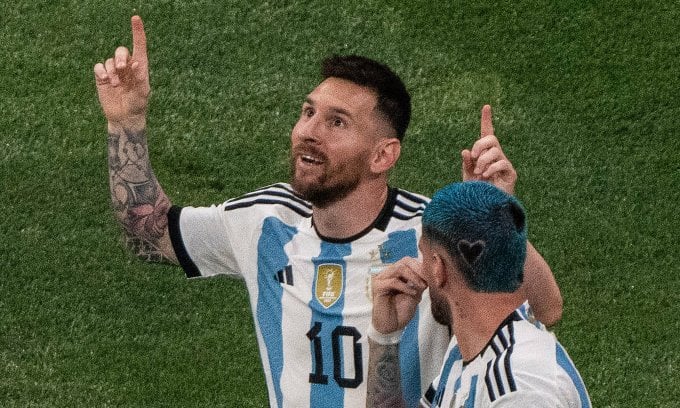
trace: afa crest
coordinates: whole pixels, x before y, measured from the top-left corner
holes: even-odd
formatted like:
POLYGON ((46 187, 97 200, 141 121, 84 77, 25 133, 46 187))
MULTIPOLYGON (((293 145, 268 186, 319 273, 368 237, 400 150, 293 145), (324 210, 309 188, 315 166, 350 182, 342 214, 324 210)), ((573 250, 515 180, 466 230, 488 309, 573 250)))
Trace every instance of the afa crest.
POLYGON ((328 309, 334 304, 335 304, 342 294, 344 278, 342 265, 337 264, 321 264, 317 266, 316 273, 315 296, 317 300, 324 308, 328 309))

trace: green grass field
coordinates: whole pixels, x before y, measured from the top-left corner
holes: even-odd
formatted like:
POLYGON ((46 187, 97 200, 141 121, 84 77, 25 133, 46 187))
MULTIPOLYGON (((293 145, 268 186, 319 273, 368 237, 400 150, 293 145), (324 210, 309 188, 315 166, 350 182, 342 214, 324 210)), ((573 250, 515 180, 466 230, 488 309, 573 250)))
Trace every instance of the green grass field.
POLYGON ((108 199, 106 127, 96 99, 92 66, 110 56, 117 45, 130 45, 129 16, 138 12, 144 18, 149 41, 152 93, 149 124, 151 158, 158 177, 175 204, 208 205, 287 178, 288 137, 303 98, 318 82, 318 60, 331 53, 359 53, 384 61, 401 74, 413 96, 414 116, 392 184, 425 194, 460 177, 459 151, 473 142, 478 132, 480 107, 489 102, 494 108, 496 133, 519 173, 517 192, 528 209, 530 238, 552 267, 565 299, 564 317, 555 330, 581 371, 595 407, 680 407, 680 220, 676 210, 680 201, 680 67, 680 3, 647 1, 502 1, 495 4, 461 1, 353 1, 331 6, 331 2, 171 1, 129 2, 22 1, 3 1, 0 21, 0 204, 0 407, 208 406, 261 407, 267 402, 247 296, 241 282, 228 279, 186 280, 178 268, 139 262, 124 250, 108 199))

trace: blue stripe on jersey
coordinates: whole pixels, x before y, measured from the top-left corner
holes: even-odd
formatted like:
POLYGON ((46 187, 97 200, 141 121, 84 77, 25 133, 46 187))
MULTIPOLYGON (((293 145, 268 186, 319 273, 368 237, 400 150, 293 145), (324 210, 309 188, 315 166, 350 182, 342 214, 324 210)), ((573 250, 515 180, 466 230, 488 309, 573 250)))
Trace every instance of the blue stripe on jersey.
MULTIPOLYGON (((420 379, 420 360, 418 334, 419 314, 417 310, 414 317, 405 328, 402 336, 400 350, 400 367, 402 379, 402 388, 407 406, 416 406, 422 395, 420 379)), ((388 239, 380 247, 381 261, 386 264, 393 263, 407 256, 417 258, 418 256, 417 240, 416 233, 414 229, 402 231, 396 231, 388 234, 388 239)))
POLYGON ((289 261, 284 249, 285 245, 292 240, 293 236, 297 233, 297 229, 282 222, 274 217, 268 217, 263 221, 262 230, 258 244, 258 287, 259 293, 257 307, 257 314, 258 324, 267 349, 271 374, 278 406, 282 405, 282 394, 280 381, 284 363, 282 336, 282 296, 283 290, 281 284, 275 279, 277 272, 288 265, 289 261))
POLYGON ((464 408, 473 408, 475 407, 476 397, 476 391, 478 379, 478 375, 475 375, 471 377, 471 383, 468 396, 465 402, 464 408))
POLYGON ((344 294, 346 286, 347 267, 344 258, 351 253, 351 244, 347 243, 341 244, 322 241, 320 256, 312 259, 315 272, 311 300, 309 304, 312 314, 312 320, 310 327, 316 334, 321 343, 311 342, 311 354, 313 358, 312 367, 322 369, 324 373, 315 373, 318 377, 322 375, 326 376, 325 383, 312 383, 310 393, 310 407, 344 407, 344 390, 338 382, 344 378, 344 367, 340 366, 343 362, 345 356, 341 341, 337 342, 342 333, 336 331, 343 323, 342 313, 344 306, 344 294), (325 263, 331 263, 340 265, 343 271, 342 278, 343 291, 337 301, 327 308, 320 304, 315 294, 318 276, 318 266, 325 263), (318 347, 321 347, 321 362, 316 361, 318 347), (329 375, 332 370, 333 375, 329 375))
POLYGON ((450 375, 451 370, 456 361, 462 360, 462 355, 460 351, 459 346, 456 344, 449 354, 445 362, 439 377, 439 382, 435 396, 433 400, 434 406, 440 406, 446 387, 447 381, 450 375))
POLYGON ((568 374, 578 392, 581 403, 581 408, 591 408, 591 406, 585 386, 576 368, 563 347, 562 347, 560 343, 556 343, 556 357, 558 365, 568 374))

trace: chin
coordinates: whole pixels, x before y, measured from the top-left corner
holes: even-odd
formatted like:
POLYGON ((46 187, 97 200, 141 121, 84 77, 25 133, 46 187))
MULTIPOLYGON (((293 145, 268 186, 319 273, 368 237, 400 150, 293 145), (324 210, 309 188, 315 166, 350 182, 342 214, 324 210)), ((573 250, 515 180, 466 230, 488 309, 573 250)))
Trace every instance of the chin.
POLYGON ((314 182, 305 182, 294 176, 290 184, 297 194, 307 201, 311 203, 316 207, 322 208, 339 201, 347 196, 356 189, 359 183, 358 180, 353 180, 343 183, 336 183, 332 185, 326 184, 321 180, 314 182))

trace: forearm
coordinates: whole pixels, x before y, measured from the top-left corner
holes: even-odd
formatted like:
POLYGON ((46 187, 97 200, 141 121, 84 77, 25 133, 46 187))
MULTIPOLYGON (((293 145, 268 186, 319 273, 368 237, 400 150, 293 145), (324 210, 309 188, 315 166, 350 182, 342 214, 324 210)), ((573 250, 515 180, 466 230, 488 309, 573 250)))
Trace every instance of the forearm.
POLYGON ((405 402, 402 395, 400 365, 399 356, 399 344, 382 345, 369 338, 369 361, 367 391, 367 408, 393 407, 398 408, 405 407, 405 402))
POLYGON ((559 287, 554 277, 550 267, 534 247, 528 241, 527 246, 527 254, 524 272, 524 288, 528 302, 531 306, 536 318, 547 326, 551 326, 557 323, 561 319, 563 306, 563 302, 559 287))
POLYGON ((143 120, 123 125, 108 123, 108 157, 110 190, 114 214, 124 230, 127 247, 142 259, 159 262, 177 262, 169 237, 167 216, 171 203, 158 182, 151 167, 148 152, 145 124, 143 120))

